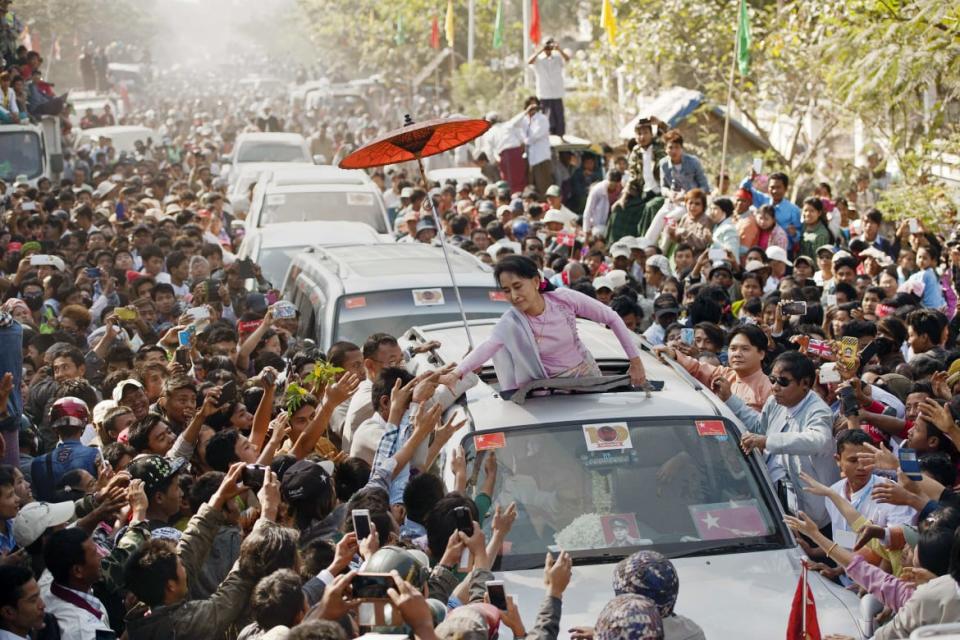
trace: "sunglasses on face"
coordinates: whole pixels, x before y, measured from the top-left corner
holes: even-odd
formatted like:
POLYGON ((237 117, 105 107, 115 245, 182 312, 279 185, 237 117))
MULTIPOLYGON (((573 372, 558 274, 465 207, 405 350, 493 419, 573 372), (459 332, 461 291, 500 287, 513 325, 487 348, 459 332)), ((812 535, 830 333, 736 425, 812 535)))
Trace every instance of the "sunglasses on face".
POLYGON ((776 376, 771 374, 767 377, 773 385, 777 385, 781 387, 788 387, 794 382, 793 379, 783 376, 776 376))

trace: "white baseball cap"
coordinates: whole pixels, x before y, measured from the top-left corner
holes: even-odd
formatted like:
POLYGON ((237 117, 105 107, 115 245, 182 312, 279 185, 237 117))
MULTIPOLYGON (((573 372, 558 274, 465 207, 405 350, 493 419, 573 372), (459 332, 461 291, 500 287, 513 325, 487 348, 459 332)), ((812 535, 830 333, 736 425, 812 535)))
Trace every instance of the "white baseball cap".
POLYGON ((665 256, 658 254, 646 258, 646 266, 658 269, 663 275, 669 277, 673 275, 670 266, 669 261, 665 256))
POLYGON ((113 400, 118 403, 120 402, 127 387, 132 386, 142 390, 144 389, 143 385, 137 379, 128 378, 118 383, 114 388, 112 394, 113 400))
POLYGON ((566 224, 567 222, 566 217, 558 210, 552 209, 547 211, 543 219, 543 223, 555 223, 566 224))
POLYGON ((623 244, 617 243, 612 246, 610 251, 610 255, 615 258, 618 257, 625 257, 629 258, 631 255, 631 248, 628 246, 623 244))
POLYGON ((787 255, 786 250, 778 246, 769 246, 766 250, 766 255, 768 259, 778 261, 784 263, 788 266, 792 264, 787 255))
POLYGON ((614 269, 604 275, 613 286, 615 290, 627 284, 628 276, 626 271, 618 269, 614 269))
POLYGON ((14 520, 13 532, 16 543, 21 547, 28 547, 41 537, 47 528, 63 524, 71 520, 75 515, 75 503, 70 501, 55 503, 33 502, 22 507, 14 520))
POLYGON ((592 284, 595 290, 599 291, 602 288, 606 288, 612 291, 616 288, 610 280, 610 279, 605 276, 599 276, 593 280, 592 284))

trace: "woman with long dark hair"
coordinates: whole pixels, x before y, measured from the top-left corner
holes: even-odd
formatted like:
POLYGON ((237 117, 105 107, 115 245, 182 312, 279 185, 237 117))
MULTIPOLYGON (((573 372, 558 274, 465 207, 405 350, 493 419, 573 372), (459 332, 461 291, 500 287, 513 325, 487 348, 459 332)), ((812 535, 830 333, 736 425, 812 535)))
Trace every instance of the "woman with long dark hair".
POLYGON ((804 200, 802 211, 802 228, 800 248, 800 255, 804 255, 816 261, 817 249, 822 246, 835 244, 835 238, 829 226, 824 205, 820 198, 811 197, 804 200))
POLYGON ((578 337, 575 318, 582 317, 609 326, 615 333, 630 361, 629 372, 632 384, 639 386, 646 382, 645 371, 631 333, 617 313, 593 298, 570 289, 556 289, 542 277, 534 262, 525 256, 509 255, 497 262, 494 273, 496 280, 513 305, 500 319, 489 338, 472 351, 457 368, 454 374, 459 377, 481 366, 492 357, 501 388, 505 390, 515 389, 532 380, 550 378, 600 376, 601 372, 593 357, 578 337))

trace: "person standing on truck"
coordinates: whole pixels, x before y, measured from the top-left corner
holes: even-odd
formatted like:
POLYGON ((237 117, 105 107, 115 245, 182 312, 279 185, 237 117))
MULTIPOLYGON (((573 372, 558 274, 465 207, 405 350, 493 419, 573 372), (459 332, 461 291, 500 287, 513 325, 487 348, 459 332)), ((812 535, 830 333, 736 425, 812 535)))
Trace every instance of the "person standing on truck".
POLYGON ((502 389, 511 390, 537 379, 601 376, 600 368, 578 336, 575 318, 582 317, 609 326, 615 333, 630 362, 628 373, 632 384, 639 386, 647 381, 639 350, 622 319, 609 307, 586 295, 568 288, 557 289, 542 277, 534 261, 526 256, 508 255, 498 261, 494 271, 495 278, 513 305, 499 320, 488 339, 476 347, 443 382, 451 387, 460 378, 483 365, 491 357, 502 389))

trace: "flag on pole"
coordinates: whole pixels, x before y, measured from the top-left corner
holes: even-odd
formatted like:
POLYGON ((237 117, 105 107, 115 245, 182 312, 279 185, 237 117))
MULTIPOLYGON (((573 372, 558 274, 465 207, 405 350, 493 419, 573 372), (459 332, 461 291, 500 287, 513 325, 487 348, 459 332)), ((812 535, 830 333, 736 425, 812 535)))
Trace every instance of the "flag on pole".
POLYGON ((538 0, 532 0, 531 5, 530 31, 529 34, 530 40, 535 44, 539 44, 542 37, 541 31, 540 16, 538 4, 538 0))
POLYGON ((452 48, 454 45, 454 33, 455 35, 454 26, 453 0, 448 0, 445 21, 445 37, 447 45, 452 48))
POLYGON ((738 30, 737 53, 739 70, 741 75, 745 76, 749 74, 750 60, 750 51, 751 41, 750 26, 746 0, 740 0, 740 4, 738 30))
POLYGON ((33 41, 31 33, 28 25, 25 25, 21 34, 21 43, 26 47, 28 51, 33 51, 33 41))
POLYGON ((807 575, 808 569, 806 563, 802 563, 801 575, 798 581, 797 589, 794 596, 789 618, 786 640, 821 640, 821 633, 819 627, 815 602, 807 581, 807 575))
POLYGON ((498 1, 495 23, 495 27, 492 44, 493 48, 497 49, 501 47, 503 43, 504 20, 503 9, 503 0, 498 1))
POLYGON ((601 26, 605 29, 610 45, 614 45, 617 32, 617 28, 616 19, 614 15, 610 0, 602 0, 601 21, 601 26))
POLYGON ((404 30, 402 14, 398 14, 396 21, 396 27, 395 42, 397 45, 401 45, 405 44, 406 40, 404 30))
POLYGON ((436 49, 440 49, 440 32, 439 28, 438 19, 436 15, 432 19, 431 29, 430 44, 431 48, 436 49))

